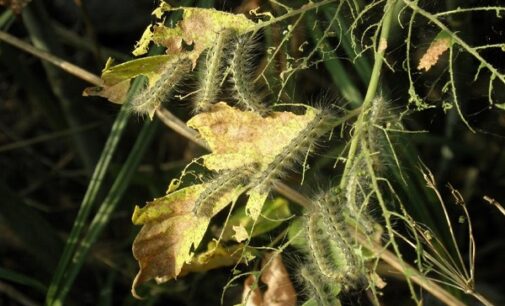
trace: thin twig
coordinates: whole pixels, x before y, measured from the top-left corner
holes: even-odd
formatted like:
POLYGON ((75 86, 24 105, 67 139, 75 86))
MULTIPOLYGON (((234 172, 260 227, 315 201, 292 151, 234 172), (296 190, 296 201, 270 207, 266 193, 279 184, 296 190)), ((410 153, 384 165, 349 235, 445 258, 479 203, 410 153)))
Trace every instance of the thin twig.
POLYGON ((27 297, 21 292, 17 290, 13 287, 4 282, 0 282, 0 293, 4 294, 7 298, 9 298, 23 306, 37 306, 40 304, 38 304, 27 297))
POLYGON ((56 66, 72 75, 80 78, 85 81, 98 86, 103 86, 103 82, 101 78, 96 75, 68 62, 53 55, 47 52, 34 47, 31 45, 3 31, 0 31, 0 39, 22 50, 48 62, 56 66))
MULTIPOLYGON (((386 249, 381 245, 357 234, 356 236, 357 241, 364 246, 372 251, 384 261, 396 270, 408 276, 414 282, 429 292, 447 305, 454 306, 464 306, 464 304, 437 284, 427 278, 414 268, 401 260, 394 254, 386 249)), ((0 39, 55 65, 67 72, 92 84, 99 86, 103 85, 102 80, 97 76, 79 67, 32 46, 0 30, 0 39)), ((166 109, 162 108, 156 111, 156 115, 161 121, 176 132, 203 147, 209 148, 202 140, 198 138, 196 132, 187 127, 183 122, 166 109)), ((300 205, 307 207, 310 205, 310 200, 288 186, 281 183, 276 185, 276 190, 287 198, 300 205)), ((356 233, 354 230, 350 232, 356 233)))

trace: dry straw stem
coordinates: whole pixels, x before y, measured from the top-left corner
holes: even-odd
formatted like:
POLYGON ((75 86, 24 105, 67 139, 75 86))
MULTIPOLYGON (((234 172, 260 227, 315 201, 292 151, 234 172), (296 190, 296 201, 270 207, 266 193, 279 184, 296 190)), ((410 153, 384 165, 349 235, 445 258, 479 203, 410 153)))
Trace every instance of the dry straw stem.
MULTIPOLYGON (((460 301, 436 283, 427 278, 414 268, 402 261, 395 255, 391 252, 387 250, 381 245, 361 235, 355 231, 351 231, 358 243, 370 250, 393 268, 407 277, 447 305, 454 306, 466 306, 460 301)), ((79 67, 32 46, 7 33, 0 31, 0 39, 58 67, 75 76, 94 85, 101 86, 103 85, 101 78, 79 67)), ((203 147, 208 147, 196 138, 196 133, 168 111, 162 108, 156 111, 156 115, 169 127, 183 136, 203 147)), ((310 200, 284 184, 278 183, 276 186, 276 190, 287 198, 300 205, 306 207, 310 207, 310 200)), ((324 1, 329 3, 335 1, 324 1)))

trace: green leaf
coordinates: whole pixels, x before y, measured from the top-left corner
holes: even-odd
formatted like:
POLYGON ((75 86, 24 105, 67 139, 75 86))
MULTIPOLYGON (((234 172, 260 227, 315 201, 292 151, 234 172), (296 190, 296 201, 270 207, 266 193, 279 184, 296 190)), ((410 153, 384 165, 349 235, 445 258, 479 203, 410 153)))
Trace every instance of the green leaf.
POLYGON ((239 210, 235 211, 228 221, 223 231, 222 238, 225 241, 233 239, 235 232, 234 227, 241 226, 250 234, 250 238, 258 236, 271 231, 281 225, 288 218, 292 216, 292 214, 290 210, 288 201, 283 198, 277 198, 271 201, 267 201, 255 225, 253 218, 246 214, 245 206, 242 206, 239 210), (254 229, 252 233, 250 232, 254 224, 254 229))
POLYGON ((99 96, 107 98, 109 101, 120 104, 124 102, 128 90, 130 86, 130 80, 140 75, 147 77, 148 81, 148 86, 152 86, 159 78, 163 68, 168 62, 170 60, 176 57, 172 55, 156 55, 130 61, 116 65, 112 65, 112 61, 110 58, 102 72, 102 79, 105 85, 100 87, 89 87, 84 90, 84 96, 99 96))

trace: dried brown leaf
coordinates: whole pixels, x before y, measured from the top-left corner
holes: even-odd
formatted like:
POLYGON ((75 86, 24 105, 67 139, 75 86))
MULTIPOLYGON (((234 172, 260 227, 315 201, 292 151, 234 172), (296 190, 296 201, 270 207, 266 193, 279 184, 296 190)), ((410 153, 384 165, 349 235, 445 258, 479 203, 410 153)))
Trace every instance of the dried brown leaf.
POLYGON ((297 297, 296 292, 289 277, 289 275, 283 263, 281 255, 277 253, 273 253, 268 255, 264 260, 264 270, 261 276, 261 281, 269 287, 265 292, 263 298, 264 306, 296 306, 297 297))
POLYGON ((257 280, 255 276, 254 275, 250 275, 245 279, 244 283, 244 287, 242 295, 242 305, 247 306, 263 306, 263 299, 261 291, 258 287, 257 284, 257 280))

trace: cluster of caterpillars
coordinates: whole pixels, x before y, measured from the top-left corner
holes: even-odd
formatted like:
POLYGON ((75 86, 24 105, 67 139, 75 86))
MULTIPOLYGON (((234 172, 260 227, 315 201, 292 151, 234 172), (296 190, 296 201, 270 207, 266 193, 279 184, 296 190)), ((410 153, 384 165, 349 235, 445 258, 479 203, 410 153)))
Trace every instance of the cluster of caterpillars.
MULTIPOLYGON (((269 108, 264 102, 264 95, 255 86, 253 65, 258 35, 248 33, 239 35, 234 30, 225 28, 218 33, 215 42, 200 55, 197 71, 198 77, 198 89, 193 96, 193 111, 196 113, 209 111, 214 103, 219 102, 219 96, 224 89, 232 97, 237 106, 243 110, 254 111, 264 115, 268 114, 269 108)), ((186 55, 178 55, 167 62, 161 70, 159 79, 153 85, 148 87, 131 102, 132 111, 141 114, 147 114, 151 113, 173 94, 177 86, 192 70, 192 63, 186 55)))
MULTIPOLYGON (((349 178, 349 185, 347 189, 334 188, 314 199, 312 207, 305 218, 305 231, 307 243, 307 262, 299 268, 299 274, 312 298, 320 305, 335 305, 338 293, 354 287, 360 283, 364 276, 363 260, 357 254, 357 248, 347 226, 349 219, 356 223, 362 231, 369 233, 373 231, 371 219, 356 204, 356 197, 359 180, 358 176, 349 178)), ((230 91, 236 106, 242 110, 255 112, 267 117, 271 109, 264 101, 263 96, 254 83, 254 60, 257 36, 249 34, 239 35, 231 29, 223 29, 218 35, 213 45, 201 54, 198 66, 198 89, 194 97, 194 113, 208 112, 224 90, 230 91)), ((214 203, 238 186, 248 189, 256 189, 264 193, 268 193, 277 180, 281 179, 289 169, 302 161, 307 152, 313 148, 319 139, 333 129, 337 121, 334 113, 328 109, 317 110, 314 118, 295 136, 267 166, 261 167, 256 164, 245 165, 237 169, 221 171, 205 182, 206 188, 197 198, 193 211, 196 216, 211 217, 214 203)), ((154 85, 147 88, 132 102, 132 110, 139 113, 150 113, 171 96, 183 77, 192 71, 192 62, 184 56, 177 56, 167 63, 154 85)))

